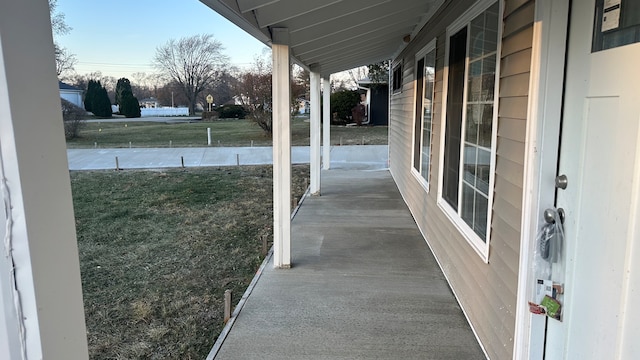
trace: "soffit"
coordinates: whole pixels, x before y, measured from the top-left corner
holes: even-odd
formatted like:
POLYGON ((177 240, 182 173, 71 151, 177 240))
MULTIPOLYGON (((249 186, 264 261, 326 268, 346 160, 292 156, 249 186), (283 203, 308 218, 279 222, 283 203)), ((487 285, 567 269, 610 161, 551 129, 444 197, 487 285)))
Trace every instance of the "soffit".
POLYGON ((392 58, 404 46, 403 37, 417 33, 442 2, 442 0, 272 0, 200 0, 205 4, 267 45, 272 45, 272 28, 287 28, 289 32, 289 43, 292 56, 297 63, 325 75, 392 58))

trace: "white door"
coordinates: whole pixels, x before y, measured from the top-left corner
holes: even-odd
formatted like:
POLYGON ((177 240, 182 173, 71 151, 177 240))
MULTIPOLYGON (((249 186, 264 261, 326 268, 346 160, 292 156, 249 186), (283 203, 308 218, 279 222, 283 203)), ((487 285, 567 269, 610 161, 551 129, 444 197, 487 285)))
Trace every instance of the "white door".
MULTIPOLYGON (((565 190, 558 190, 557 207, 565 208, 566 264, 563 321, 549 320, 546 339, 546 359, 640 359, 640 218, 639 214, 640 184, 639 128, 640 116, 640 42, 592 52, 592 36, 598 37, 597 43, 602 44, 601 35, 618 33, 634 21, 640 30, 640 0, 600 0, 597 8, 595 0, 572 1, 567 59, 565 97, 558 172, 567 176, 569 184, 565 190), (603 8, 607 8, 607 18, 601 26, 603 8), (603 34, 600 27, 613 29, 603 34)), ((615 35, 608 35, 604 42, 616 42, 615 35)))

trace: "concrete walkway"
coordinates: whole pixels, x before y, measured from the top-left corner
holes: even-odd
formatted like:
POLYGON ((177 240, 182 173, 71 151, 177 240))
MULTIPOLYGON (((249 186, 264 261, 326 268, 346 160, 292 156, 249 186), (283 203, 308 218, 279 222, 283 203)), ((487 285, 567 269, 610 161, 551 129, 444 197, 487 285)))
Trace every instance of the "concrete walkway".
POLYGON ((276 271, 269 260, 237 316, 232 319, 226 338, 222 335, 208 359, 329 359, 486 359, 444 277, 413 220, 388 171, 331 170, 322 172, 322 196, 306 198, 292 223, 292 269, 276 271))
MULTIPOLYGON (((115 169, 117 156, 119 169, 143 169, 181 167, 184 161, 184 167, 252 165, 271 164, 273 160, 273 152, 271 147, 214 147, 194 148, 151 148, 93 149, 67 149, 70 170, 98 170, 115 169)), ((332 146, 331 151, 331 167, 335 169, 345 168, 358 169, 386 169, 388 165, 388 147, 384 145, 367 145, 365 146, 332 146)), ((310 158, 308 146, 292 147, 292 163, 297 164, 308 164, 310 158)))

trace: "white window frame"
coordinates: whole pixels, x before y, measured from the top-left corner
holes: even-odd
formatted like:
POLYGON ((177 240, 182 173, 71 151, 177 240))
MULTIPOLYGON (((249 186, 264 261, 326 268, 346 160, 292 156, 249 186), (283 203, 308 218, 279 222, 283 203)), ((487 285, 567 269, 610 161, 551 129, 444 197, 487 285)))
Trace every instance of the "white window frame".
POLYGON ((462 199, 461 195, 464 159, 464 153, 467 98, 468 94, 469 58, 469 44, 472 38, 467 35, 467 46, 465 64, 465 80, 463 92, 463 104, 461 134, 460 169, 458 183, 458 210, 453 209, 443 197, 442 191, 444 184, 445 141, 447 118, 447 107, 449 72, 448 66, 449 62, 450 41, 451 37, 467 26, 468 32, 472 20, 492 6, 497 0, 479 0, 455 21, 447 27, 445 47, 445 62, 443 78, 442 110, 441 119, 439 165, 437 203, 440 208, 460 232, 485 263, 489 263, 489 255, 493 209, 497 141, 499 96, 499 88, 502 36, 503 1, 498 0, 498 32, 497 36, 494 99, 492 126, 489 189, 487 211, 487 226, 486 241, 483 241, 461 217, 462 205, 462 199))
MULTIPOLYGON (((414 165, 415 153, 418 149, 416 148, 416 138, 417 138, 415 132, 416 131, 416 122, 420 121, 420 136, 421 136, 420 152, 420 160, 419 162, 422 167, 422 136, 424 131, 424 121, 422 113, 419 117, 414 108, 413 137, 412 138, 411 173, 417 180, 427 193, 429 193, 430 186, 429 186, 429 180, 424 178, 421 173, 422 169, 416 169, 414 165)), ((428 53, 436 50, 436 38, 430 41, 429 43, 416 53, 414 63, 414 72, 417 77, 417 67, 420 60, 425 58, 428 53)), ((418 99, 418 83, 417 82, 418 79, 416 78, 416 86, 414 90, 414 104, 417 105, 418 101, 423 101, 421 99, 418 99)), ((432 100, 435 97, 435 86, 433 88, 432 100)), ((433 148, 433 140, 430 142, 430 148, 433 148)), ((431 131, 432 140, 434 135, 433 135, 433 125, 431 131)), ((431 159, 433 158, 433 151, 431 150, 431 159)), ((428 177, 431 176, 431 170, 429 170, 428 177)), ((422 112, 424 112, 424 104, 422 105, 422 112)), ((433 111, 432 111, 432 124, 433 124, 433 111)), ((422 86, 424 86, 424 81, 422 86)), ((424 97, 424 93, 422 95, 424 97)), ((429 168, 431 165, 429 164, 429 168)))

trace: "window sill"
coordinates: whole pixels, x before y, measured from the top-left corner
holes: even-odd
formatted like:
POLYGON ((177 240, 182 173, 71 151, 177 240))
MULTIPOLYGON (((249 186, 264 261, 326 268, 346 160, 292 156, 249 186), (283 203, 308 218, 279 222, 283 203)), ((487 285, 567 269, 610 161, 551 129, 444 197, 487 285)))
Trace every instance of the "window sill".
POLYGON ((462 219, 446 201, 440 197, 438 200, 438 206, 452 223, 471 247, 480 257, 485 264, 489 264, 489 240, 485 243, 462 219))
POLYGON ((428 195, 429 191, 429 187, 430 188, 429 184, 422 176, 414 167, 411 167, 411 173, 422 187, 428 195))

